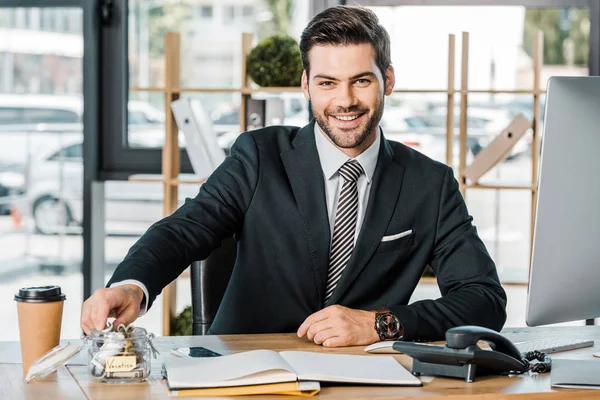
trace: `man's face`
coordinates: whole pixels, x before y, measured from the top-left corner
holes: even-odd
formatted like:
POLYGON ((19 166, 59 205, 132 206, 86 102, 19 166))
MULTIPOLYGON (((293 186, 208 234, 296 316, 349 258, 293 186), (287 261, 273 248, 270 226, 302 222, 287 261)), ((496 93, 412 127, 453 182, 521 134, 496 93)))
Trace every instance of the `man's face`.
POLYGON ((358 155, 373 143, 378 132, 378 125, 382 115, 384 106, 384 95, 391 94, 394 83, 394 72, 391 65, 386 72, 386 83, 384 88, 383 77, 375 62, 374 48, 369 44, 357 44, 359 45, 337 46, 329 45, 313 47, 309 52, 310 76, 303 74, 302 86, 305 97, 311 101, 313 112, 321 130, 325 133, 333 144, 351 156, 358 155))

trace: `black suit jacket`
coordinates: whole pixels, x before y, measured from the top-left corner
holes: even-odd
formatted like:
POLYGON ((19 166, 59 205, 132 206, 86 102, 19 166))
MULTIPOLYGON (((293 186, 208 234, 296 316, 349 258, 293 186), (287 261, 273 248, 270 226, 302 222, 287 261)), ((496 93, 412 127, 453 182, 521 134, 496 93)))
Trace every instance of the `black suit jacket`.
MULTIPOLYGON (((323 308, 330 246, 330 230, 326 204, 324 179, 315 143, 313 122, 303 128, 275 126, 242 134, 232 148, 231 153, 202 186, 196 198, 188 200, 172 215, 154 224, 131 249, 110 280, 109 284, 127 279, 137 279, 145 284, 149 292, 149 305, 167 284, 176 278, 192 261, 204 259, 227 237, 236 236, 238 253, 231 280, 210 330, 214 334, 294 332, 309 315, 323 308)), ((396 142, 381 140, 378 161, 371 187, 364 221, 351 258, 329 302, 356 309, 391 309, 404 325, 404 340, 442 340, 446 330, 457 325, 473 324, 499 330, 505 322, 506 295, 499 282, 495 265, 478 236, 450 168, 396 142), (433 267, 443 298, 407 304, 427 264, 433 267), (413 234, 397 240, 381 242, 383 236, 396 234, 412 229, 413 234)))

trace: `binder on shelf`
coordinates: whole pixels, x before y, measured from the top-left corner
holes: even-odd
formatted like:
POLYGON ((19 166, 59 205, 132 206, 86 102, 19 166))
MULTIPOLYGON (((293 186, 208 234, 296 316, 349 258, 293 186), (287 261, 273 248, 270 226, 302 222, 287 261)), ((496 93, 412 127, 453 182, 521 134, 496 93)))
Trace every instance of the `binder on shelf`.
POLYGON ((279 125, 283 124, 284 118, 284 103, 282 99, 275 98, 261 99, 254 99, 250 97, 246 97, 245 102, 246 100, 246 130, 249 131, 266 127, 272 125, 279 125))
POLYGON ((170 106, 178 126, 184 134, 186 145, 186 149, 196 176, 200 179, 206 179, 224 160, 226 155, 224 150, 219 146, 216 134, 213 129, 211 120, 198 99, 186 98, 171 102, 170 106))
POLYGON ((525 134, 532 124, 527 118, 520 114, 512 121, 510 125, 499 134, 491 143, 478 153, 471 164, 465 168, 463 175, 471 181, 475 183, 487 172, 505 158, 506 158, 512 148, 525 134))

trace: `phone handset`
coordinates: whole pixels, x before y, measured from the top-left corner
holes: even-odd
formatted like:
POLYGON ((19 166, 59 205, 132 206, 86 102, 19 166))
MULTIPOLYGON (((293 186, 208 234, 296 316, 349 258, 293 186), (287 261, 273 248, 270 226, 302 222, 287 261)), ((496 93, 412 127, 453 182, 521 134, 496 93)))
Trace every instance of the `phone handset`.
POLYGON ((447 330, 446 335, 447 347, 454 349, 464 349, 472 345, 476 345, 478 341, 483 341, 488 342, 492 350, 505 354, 517 360, 522 361, 522 355, 512 342, 497 332, 487 328, 476 326, 461 326, 447 330))
POLYGON ((439 345, 399 341, 393 343, 393 349, 413 357, 412 373, 416 375, 435 375, 464 378, 466 382, 473 382, 475 375, 504 374, 517 374, 529 371, 542 373, 550 370, 550 360, 545 353, 537 352, 531 352, 523 354, 507 339, 497 332, 487 328, 476 326, 462 326, 449 329, 446 333, 446 345, 439 345), (484 341, 489 343, 492 350, 482 348, 478 346, 477 341, 484 341), (541 361, 537 363, 529 363, 534 360, 541 361))

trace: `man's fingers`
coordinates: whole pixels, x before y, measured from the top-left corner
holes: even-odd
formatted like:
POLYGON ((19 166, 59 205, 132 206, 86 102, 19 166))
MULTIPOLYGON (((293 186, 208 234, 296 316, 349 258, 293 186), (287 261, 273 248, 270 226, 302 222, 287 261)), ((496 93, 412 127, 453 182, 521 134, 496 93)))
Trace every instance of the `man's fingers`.
POLYGON ((312 341, 316 344, 321 344, 330 339, 331 338, 338 336, 338 332, 335 328, 331 327, 333 328, 328 328, 320 331, 315 335, 312 341))
POLYGON ((133 304, 129 304, 126 308, 121 311, 116 317, 117 317, 113 323, 114 327, 118 327, 121 324, 127 326, 131 324, 138 317, 139 313, 139 307, 137 307, 133 304))
POLYGON ((94 330, 100 331, 105 329, 108 317, 117 317, 116 324, 122 323, 128 325, 132 323, 139 316, 140 299, 135 290, 128 290, 125 288, 104 288, 98 290, 88 299, 84 303, 82 307, 81 320, 81 326, 85 333, 89 335, 94 330))
POLYGON ((89 306, 91 306, 90 317, 90 324, 92 328, 92 330, 96 329, 97 310, 97 305, 94 303, 93 303, 89 306))
POLYGON ((82 330, 86 333, 84 334, 89 335, 90 330, 89 332, 90 325, 89 323, 91 318, 90 313, 89 303, 87 301, 83 304, 82 308, 80 321, 82 322, 80 323, 82 330))
POLYGON ((346 342, 348 340, 343 337, 337 336, 333 336, 323 341, 322 345, 325 347, 342 347, 347 345, 346 342))
POLYGON ((314 323, 309 327, 306 334, 308 339, 312 341, 316 334, 324 330, 332 327, 332 322, 331 318, 328 318, 314 323))
POLYGON ((329 306, 324 309, 310 315, 302 324, 299 328, 297 334, 299 338, 305 335, 312 324, 321 321, 329 317, 331 311, 329 306))
POLYGON ((97 302, 94 308, 95 314, 94 319, 93 317, 94 327, 99 331, 105 329, 109 313, 112 310, 108 302, 102 300, 97 302))

